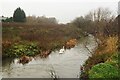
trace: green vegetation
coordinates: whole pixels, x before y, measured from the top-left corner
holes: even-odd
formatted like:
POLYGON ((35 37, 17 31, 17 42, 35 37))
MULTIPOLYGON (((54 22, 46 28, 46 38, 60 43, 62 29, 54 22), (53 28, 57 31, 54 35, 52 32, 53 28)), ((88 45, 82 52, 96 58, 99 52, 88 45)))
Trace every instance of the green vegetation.
POLYGON ((26 20, 26 16, 24 11, 19 7, 20 8, 17 8, 14 12, 13 17, 13 21, 16 22, 25 22, 26 20))
POLYGON ((4 60, 4 57, 13 57, 30 56, 34 56, 39 54, 44 57, 46 57, 52 51, 56 49, 62 48, 65 44, 71 45, 76 44, 77 39, 79 39, 84 36, 85 36, 90 33, 90 34, 94 35, 96 42, 98 45, 96 49, 93 53, 91 57, 88 58, 84 65, 84 70, 83 75, 82 73, 80 77, 83 79, 85 78, 89 79, 96 78, 117 78, 118 76, 118 68, 119 70, 118 63, 118 55, 117 55, 119 50, 120 44, 118 44, 118 18, 114 18, 110 11, 109 10, 100 8, 84 16, 79 17, 74 20, 70 23, 64 24, 58 24, 57 20, 54 18, 47 18, 43 16, 42 17, 28 16, 27 19, 23 10, 19 8, 17 8, 14 13, 13 17, 9 20, 2 23, 3 28, 2 29, 3 34, 2 39, 2 50, 3 54, 2 55, 4 60), (14 22, 11 21, 13 18, 14 22), (16 23, 20 21, 21 23, 16 23), (6 22, 10 22, 11 23, 6 23, 6 22), (26 22, 24 23, 23 24, 22 22, 26 22))
MULTIPOLYGON (((4 20, 1 21, 4 22, 13 22, 13 17, 8 18, 8 17, 4 20)), ((4 16, 3 15, 3 17, 4 17, 4 16)))
POLYGON ((118 69, 115 67, 109 64, 103 63, 99 63, 101 64, 98 64, 92 67, 92 68, 89 72, 89 78, 114 78, 118 77, 118 69))
POLYGON ((84 65, 84 70, 85 68, 84 72, 85 73, 81 75, 81 78, 85 78, 86 77, 91 79, 98 78, 116 78, 120 77, 118 75, 119 71, 117 70, 119 70, 118 61, 118 53, 117 49, 118 41, 118 37, 107 37, 109 38, 104 38, 104 39, 101 44, 100 43, 97 49, 96 48, 94 55, 93 53, 91 58, 90 56, 84 65))
POLYGON ((109 58, 108 58, 106 62, 104 63, 107 63, 118 68, 118 57, 119 59, 118 54, 120 53, 116 52, 109 58))
POLYGON ((26 43, 28 44, 24 43, 25 44, 19 43, 14 43, 16 44, 12 44, 9 48, 6 49, 6 48, 3 49, 3 53, 6 53, 2 56, 13 57, 18 57, 26 55, 27 56, 34 56, 39 53, 40 53, 39 48, 38 49, 37 44, 33 43, 28 43, 30 44, 26 43))
POLYGON ((117 60, 118 58, 116 54, 118 53, 119 46, 118 39, 118 22, 119 16, 115 18, 114 15, 112 15, 110 10, 108 9, 99 8, 95 10, 94 11, 89 13, 85 16, 79 17, 75 19, 72 23, 87 33, 92 33, 90 34, 94 35, 96 42, 98 45, 97 47, 93 52, 92 56, 90 56, 83 66, 84 66, 84 72, 85 73, 81 74, 80 78, 85 79, 85 78, 89 79, 94 78, 94 79, 99 78, 117 78, 118 76, 118 71, 119 67, 118 66, 118 62, 117 60), (98 38, 99 40, 99 41, 97 40, 98 38), (88 24, 85 24, 86 23, 88 24))
POLYGON ((113 54, 111 58, 110 58, 104 63, 100 63, 92 67, 89 72, 89 78, 118 78, 119 74, 118 76, 118 59, 117 54, 113 54))
POLYGON ((23 55, 23 54, 29 56, 33 56, 37 54, 41 54, 45 51, 53 51, 53 50, 62 48, 63 45, 65 45, 65 43, 71 39, 79 39, 81 38, 79 37, 84 35, 80 29, 74 26, 70 25, 54 24, 40 24, 42 23, 38 24, 30 24, 26 22, 27 23, 3 23, 3 27, 2 30, 3 34, 2 38, 3 36, 2 42, 3 50, 2 48, 3 52, 3 57, 4 55, 3 60, 5 56, 6 57, 10 57, 8 56, 15 57, 19 57, 23 55), (30 45, 34 43, 35 43, 34 46, 36 46, 35 50, 38 50, 35 52, 34 53, 34 48, 30 49, 27 48, 32 46, 30 45), (18 47, 17 48, 17 49, 14 48, 18 47), (28 51, 25 50, 28 49, 28 51), (22 52, 21 50, 22 48, 22 52))

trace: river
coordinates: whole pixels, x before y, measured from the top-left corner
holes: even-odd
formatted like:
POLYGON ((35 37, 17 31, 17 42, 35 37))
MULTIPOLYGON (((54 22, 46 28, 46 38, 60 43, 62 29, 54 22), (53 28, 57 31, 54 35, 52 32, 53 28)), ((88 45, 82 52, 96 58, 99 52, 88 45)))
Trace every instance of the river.
POLYGON ((38 57, 34 59, 30 62, 29 63, 24 65, 17 63, 17 60, 19 59, 14 59, 14 61, 9 60, 3 61, 2 74, 3 72, 3 78, 51 78, 51 71, 55 72, 56 75, 60 78, 77 78, 78 74, 79 76, 80 69, 80 65, 83 65, 84 63, 88 58, 91 54, 89 52, 84 46, 84 44, 87 40, 87 47, 91 50, 93 50, 96 46, 96 44, 93 36, 90 36, 88 37, 84 40, 83 40, 73 48, 65 50, 66 51, 62 54, 59 54, 59 51, 53 51, 47 58, 43 59, 42 59, 38 57))

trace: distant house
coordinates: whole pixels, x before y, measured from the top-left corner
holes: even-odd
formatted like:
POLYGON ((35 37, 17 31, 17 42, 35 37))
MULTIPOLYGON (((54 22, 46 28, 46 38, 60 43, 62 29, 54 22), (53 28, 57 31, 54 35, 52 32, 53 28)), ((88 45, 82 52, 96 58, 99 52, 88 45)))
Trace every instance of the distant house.
POLYGON ((0 16, 0 17, 0 21, 8 19, 6 18, 8 17, 0 16))

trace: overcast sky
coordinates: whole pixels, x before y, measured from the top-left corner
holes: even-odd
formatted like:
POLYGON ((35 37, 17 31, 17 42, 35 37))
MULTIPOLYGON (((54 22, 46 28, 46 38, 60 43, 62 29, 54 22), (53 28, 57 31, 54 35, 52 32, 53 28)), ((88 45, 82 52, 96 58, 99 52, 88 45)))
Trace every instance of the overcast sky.
POLYGON ((107 8, 108 8, 115 14, 117 14, 118 5, 118 1, 120 0, 0 0, 0 15, 6 16, 8 17, 12 16, 14 11, 17 7, 21 7, 25 12, 27 16, 31 15, 40 16, 44 15, 48 17, 54 17, 60 22, 66 23, 74 19, 79 16, 82 16, 86 14, 90 11, 100 7, 107 8))

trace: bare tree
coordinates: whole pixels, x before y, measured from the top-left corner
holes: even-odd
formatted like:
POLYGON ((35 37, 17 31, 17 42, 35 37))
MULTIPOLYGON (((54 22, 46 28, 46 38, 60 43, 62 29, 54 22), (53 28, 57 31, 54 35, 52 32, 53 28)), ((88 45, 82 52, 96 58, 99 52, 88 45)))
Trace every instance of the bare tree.
POLYGON ((52 24, 58 24, 58 20, 57 22, 56 18, 52 17, 48 18, 45 16, 37 16, 39 17, 33 16, 28 16, 27 19, 27 23, 32 24, 39 24, 43 23, 52 24))

